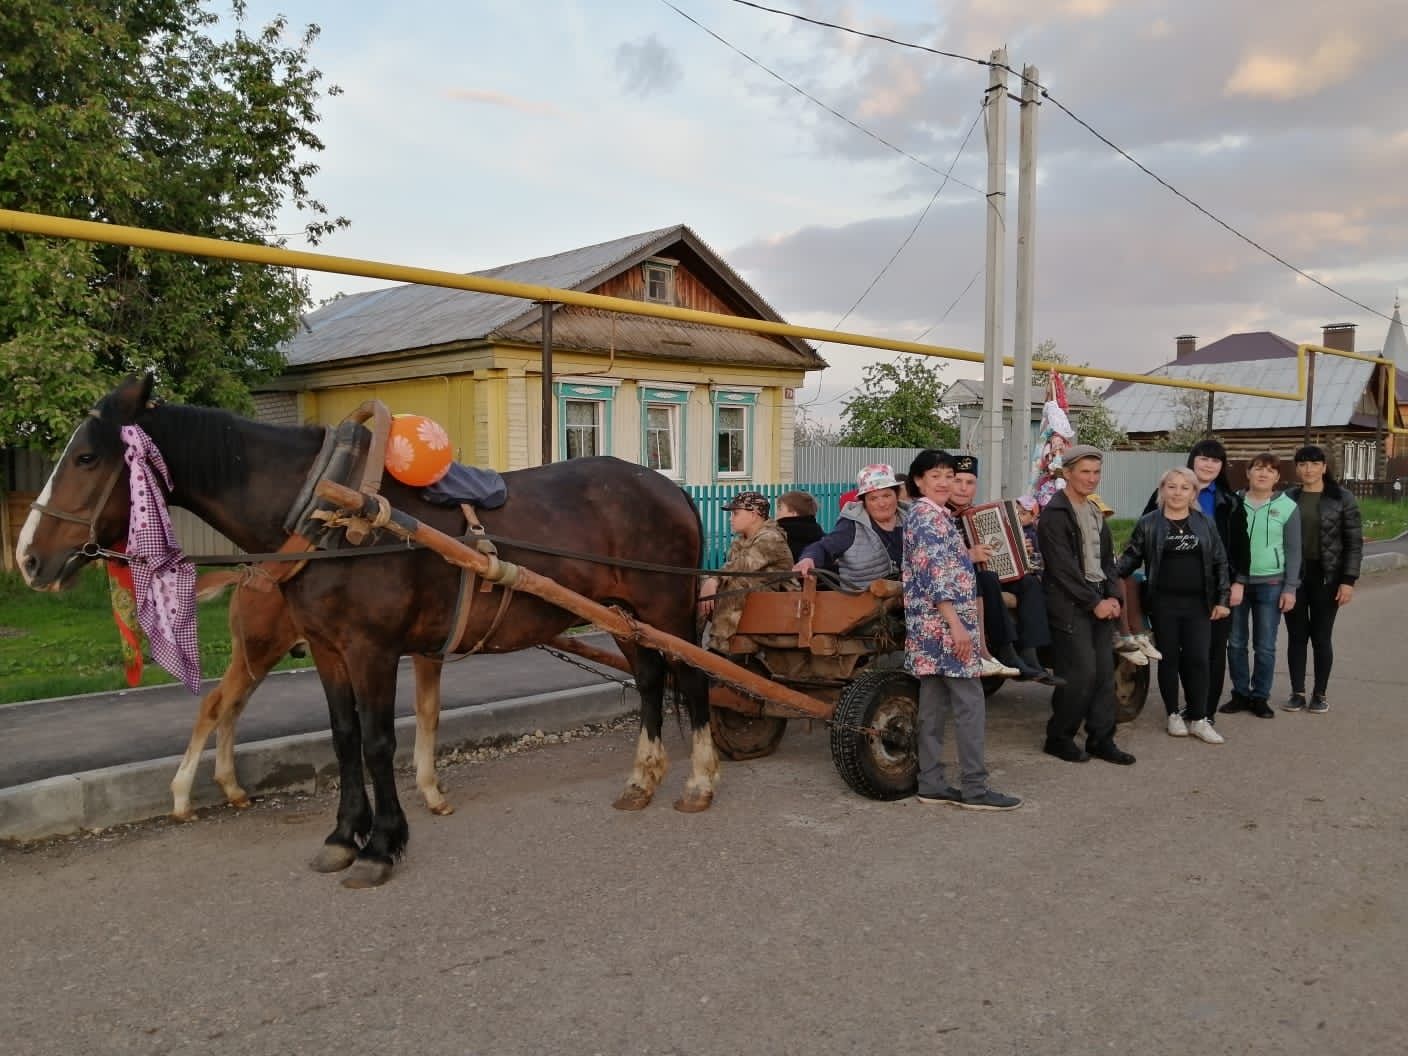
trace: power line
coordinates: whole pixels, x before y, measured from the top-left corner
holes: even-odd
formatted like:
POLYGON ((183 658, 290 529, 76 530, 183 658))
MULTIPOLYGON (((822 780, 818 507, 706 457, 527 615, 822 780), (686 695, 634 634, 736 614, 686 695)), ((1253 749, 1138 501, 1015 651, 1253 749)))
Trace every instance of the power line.
POLYGON ((791 81, 779 74, 708 27, 668 0, 660 0, 660 2, 694 25, 767 74, 813 103, 888 149, 912 161, 930 171, 979 194, 986 194, 983 190, 971 184, 943 172, 934 166, 862 125, 853 119, 830 106, 791 81))
MULTIPOLYGON (((831 329, 838 330, 866 298, 888 271, 911 241, 950 180, 951 175, 966 149, 978 122, 986 114, 986 98, 971 123, 940 184, 901 243, 856 300, 831 329)), ((800 405, 800 410, 807 410, 816 404, 821 392, 819 375, 817 394, 809 401, 800 405)))
POLYGON ((1174 195, 1245 243, 1289 270, 1336 296, 1375 316, 1391 321, 1390 316, 1373 308, 1310 274, 1224 220, 1139 161, 1052 95, 1047 87, 1005 64, 998 64, 989 60, 944 50, 811 17, 747 0, 731 0, 737 4, 809 24, 938 56, 969 62, 986 67, 1003 69, 1025 83, 1030 82, 1040 91, 1043 98, 1048 100, 1074 122, 1174 195))

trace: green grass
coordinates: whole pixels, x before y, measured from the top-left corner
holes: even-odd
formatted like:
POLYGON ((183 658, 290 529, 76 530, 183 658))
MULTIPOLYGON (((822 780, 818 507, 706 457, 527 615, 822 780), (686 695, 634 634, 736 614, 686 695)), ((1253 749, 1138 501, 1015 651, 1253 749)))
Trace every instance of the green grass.
POLYGON ((1383 540, 1395 538, 1408 529, 1408 500, 1396 502, 1378 498, 1366 498, 1360 500, 1365 540, 1383 540))
MULTIPOLYGON (((113 619, 105 572, 96 566, 84 570, 73 588, 60 594, 42 594, 29 590, 17 574, 0 573, 0 704, 84 693, 127 689, 118 632, 113 619)), ((227 621, 228 592, 220 598, 197 606, 202 675, 207 678, 218 677, 229 663, 231 647, 227 621)), ((141 685, 168 684, 176 680, 146 655, 141 685)), ((278 669, 307 666, 310 661, 284 659, 278 669)))
POLYGON ((1127 545, 1137 519, 1133 518, 1110 518, 1107 523, 1113 539, 1114 553, 1117 559, 1127 545))

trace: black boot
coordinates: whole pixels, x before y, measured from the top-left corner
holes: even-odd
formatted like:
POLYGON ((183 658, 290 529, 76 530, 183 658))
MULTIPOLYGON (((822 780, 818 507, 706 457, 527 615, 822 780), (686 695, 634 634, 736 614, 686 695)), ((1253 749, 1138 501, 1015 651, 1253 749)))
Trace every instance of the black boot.
POLYGON ((1047 670, 1040 660, 1035 649, 1029 647, 1022 650, 1019 655, 1026 664, 1040 672, 1034 679, 1042 684, 1058 688, 1066 686, 1066 680, 1047 670))
POLYGON ((1218 709, 1221 713, 1228 714, 1243 712, 1250 710, 1250 703, 1249 698, 1238 692, 1233 690, 1228 701, 1218 709))
POLYGON ((1076 744, 1073 740, 1053 738, 1048 737, 1044 743, 1043 752, 1064 761, 1080 763, 1088 761, 1090 756, 1076 744))
POLYGON ((1120 749, 1111 737, 1104 740, 1094 742, 1087 740, 1086 750, 1091 757, 1119 765, 1133 765, 1136 760, 1135 756, 1120 749))
POLYGON ((1004 664, 1020 672, 1019 681, 1032 681, 1041 680, 1046 673, 1044 668, 1037 664, 1029 663, 1023 656, 1018 653, 1010 642, 1001 645, 994 652, 994 657, 1004 664))

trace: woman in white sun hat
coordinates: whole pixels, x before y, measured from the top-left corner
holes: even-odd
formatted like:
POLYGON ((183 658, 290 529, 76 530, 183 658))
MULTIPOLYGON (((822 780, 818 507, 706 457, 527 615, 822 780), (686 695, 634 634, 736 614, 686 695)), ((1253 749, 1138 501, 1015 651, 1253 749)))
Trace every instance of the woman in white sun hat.
POLYGON ((844 505, 834 529, 804 549, 793 570, 804 575, 818 567, 835 569, 839 576, 842 591, 861 594, 876 579, 898 579, 902 565, 903 524, 907 511, 899 505, 901 482, 896 478, 892 466, 882 463, 865 466, 857 476, 857 499, 844 505))

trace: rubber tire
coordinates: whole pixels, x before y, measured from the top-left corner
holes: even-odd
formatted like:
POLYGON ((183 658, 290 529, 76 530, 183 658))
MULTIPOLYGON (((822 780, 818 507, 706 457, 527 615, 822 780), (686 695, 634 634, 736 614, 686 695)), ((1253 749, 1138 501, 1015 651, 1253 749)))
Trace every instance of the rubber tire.
POLYGON ((1141 713, 1148 698, 1151 682, 1151 665, 1137 666, 1117 657, 1115 667, 1116 721, 1121 724, 1134 721, 1141 713))
POLYGON ((710 708, 710 729, 716 747, 720 754, 731 761, 742 761, 765 757, 774 753, 786 730, 787 722, 785 718, 766 716, 748 716, 730 709, 715 706, 710 708))
POLYGON ((878 800, 893 800, 913 795, 917 784, 917 733, 918 679, 903 670, 881 669, 865 671, 847 686, 837 704, 831 726, 831 746, 833 761, 839 774, 851 789, 865 797, 878 800), (892 735, 888 744, 852 728, 875 726, 890 730, 892 735))

